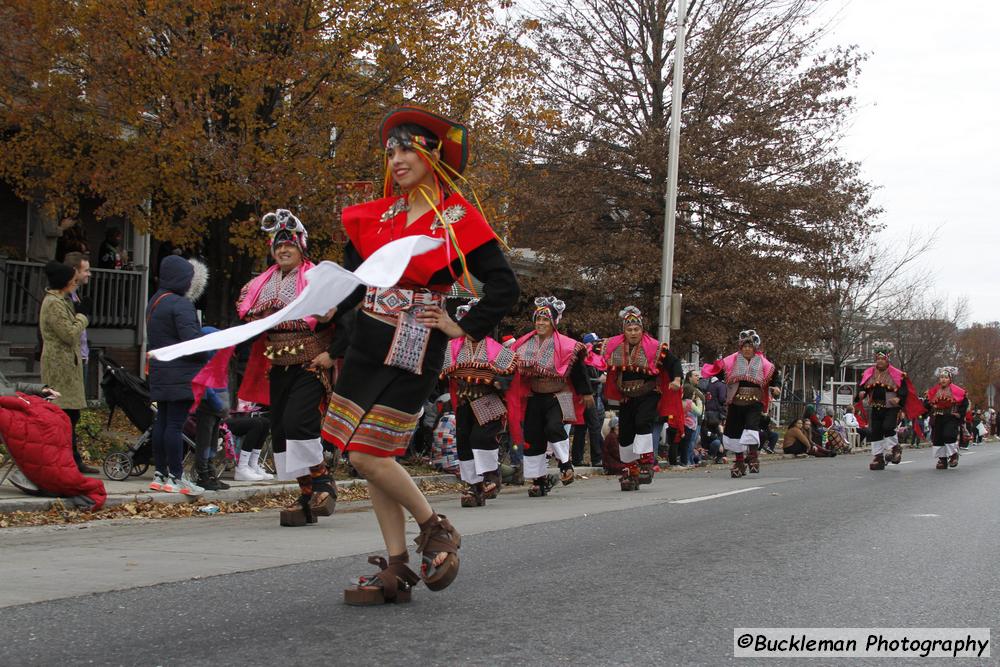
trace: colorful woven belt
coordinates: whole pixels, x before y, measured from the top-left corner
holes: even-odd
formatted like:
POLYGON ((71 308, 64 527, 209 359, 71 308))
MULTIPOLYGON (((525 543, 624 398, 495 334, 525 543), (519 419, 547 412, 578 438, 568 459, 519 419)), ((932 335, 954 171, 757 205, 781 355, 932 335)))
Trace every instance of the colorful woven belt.
POLYGON ((363 309, 377 314, 386 315, 397 315, 402 312, 421 307, 434 306, 445 307, 445 297, 443 293, 426 290, 412 290, 396 287, 387 288, 367 287, 363 309))

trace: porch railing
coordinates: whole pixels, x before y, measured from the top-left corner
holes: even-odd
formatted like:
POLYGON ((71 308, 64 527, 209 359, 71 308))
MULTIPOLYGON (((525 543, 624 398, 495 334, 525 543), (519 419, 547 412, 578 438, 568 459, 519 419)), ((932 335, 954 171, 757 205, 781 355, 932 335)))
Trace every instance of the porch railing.
MULTIPOLYGON (((126 271, 93 269, 90 283, 79 290, 79 296, 92 300, 91 328, 134 329, 138 327, 144 304, 140 304, 143 274, 135 271, 126 271)), ((44 272, 44 265, 37 263, 0 259, 0 325, 23 326, 36 326, 41 302, 47 283, 44 272)))

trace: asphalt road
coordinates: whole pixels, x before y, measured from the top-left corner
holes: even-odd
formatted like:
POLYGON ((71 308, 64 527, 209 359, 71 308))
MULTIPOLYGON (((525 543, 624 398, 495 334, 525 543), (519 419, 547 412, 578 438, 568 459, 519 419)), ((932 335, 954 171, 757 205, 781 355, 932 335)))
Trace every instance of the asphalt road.
MULTIPOLYGON (((738 480, 692 472, 659 476, 652 487, 622 495, 611 480, 592 480, 573 485, 544 500, 508 494, 486 508, 459 510, 454 500, 437 502, 460 525, 474 528, 463 539, 461 575, 448 590, 434 594, 419 586, 413 604, 360 609, 342 605, 342 588, 352 578, 371 569, 360 556, 339 557, 0 608, 0 663, 7 665, 105 664, 138 665, 429 665, 566 664, 585 665, 760 664, 765 661, 732 658, 733 627, 994 627, 1000 606, 1000 518, 1000 445, 976 447, 955 470, 936 471, 929 450, 906 451, 905 463, 880 472, 867 471, 867 455, 766 464, 759 475, 738 480), (634 506, 620 507, 626 494, 634 506), (754 487, 745 493, 714 495, 754 487)), ((65 533, 19 534, 11 545, 37 549, 40 570, 65 533)), ((128 538, 119 528, 107 527, 102 539, 110 561, 128 538)), ((213 524, 217 540, 238 539, 239 517, 230 517, 213 524)), ((299 532, 270 529, 272 517, 261 517, 286 551, 295 553, 299 532)), ((343 514, 323 536, 335 541, 353 514, 343 514)), ((156 523, 165 545, 184 521, 156 523)), ((5 586, 3 547, 0 541, 0 590, 5 586)), ((355 512, 352 520, 372 522, 367 512, 355 512)))

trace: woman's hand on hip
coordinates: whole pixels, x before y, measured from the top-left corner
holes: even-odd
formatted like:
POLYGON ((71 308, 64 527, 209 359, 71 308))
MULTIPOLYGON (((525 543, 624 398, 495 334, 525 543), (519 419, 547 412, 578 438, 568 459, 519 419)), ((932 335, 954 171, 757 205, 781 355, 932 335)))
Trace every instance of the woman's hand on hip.
POLYGON ((419 310, 416 314, 416 318, 419 323, 429 328, 435 328, 440 330, 450 337, 455 338, 465 335, 464 330, 450 317, 446 311, 438 306, 428 306, 419 310))

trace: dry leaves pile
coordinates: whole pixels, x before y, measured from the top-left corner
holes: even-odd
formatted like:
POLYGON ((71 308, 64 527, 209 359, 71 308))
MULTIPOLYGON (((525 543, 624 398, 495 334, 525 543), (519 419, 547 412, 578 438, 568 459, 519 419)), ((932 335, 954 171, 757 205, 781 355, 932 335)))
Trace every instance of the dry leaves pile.
MULTIPOLYGON (((204 498, 195 502, 170 504, 157 503, 152 500, 130 502, 107 508, 95 513, 91 513, 64 507, 58 499, 48 511, 28 512, 17 512, 0 514, 0 528, 83 523, 93 521, 120 519, 168 519, 194 517, 210 517, 216 514, 256 513, 265 510, 282 508, 294 502, 298 494, 292 491, 278 494, 260 494, 236 501, 227 501, 204 498), (199 510, 211 504, 219 508, 217 512, 207 513, 199 510)), ((455 483, 433 482, 421 482, 420 486, 426 495, 440 495, 459 492, 463 486, 455 483)), ((357 485, 338 489, 338 500, 344 502, 368 500, 367 486, 357 485)))

